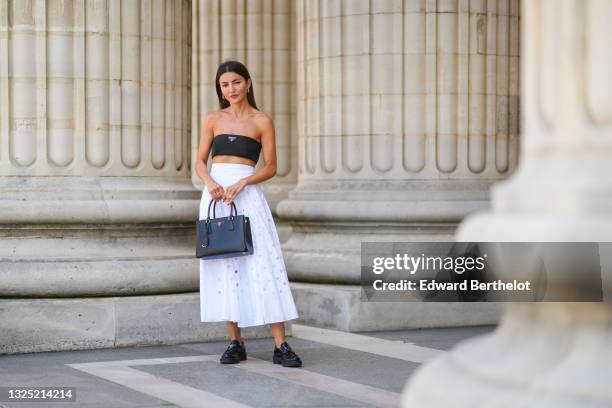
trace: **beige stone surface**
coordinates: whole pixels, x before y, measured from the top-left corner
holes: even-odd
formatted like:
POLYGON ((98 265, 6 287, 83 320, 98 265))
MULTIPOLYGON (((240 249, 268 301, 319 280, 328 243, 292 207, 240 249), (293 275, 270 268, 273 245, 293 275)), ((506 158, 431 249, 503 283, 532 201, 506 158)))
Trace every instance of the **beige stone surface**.
MULTIPOLYGON (((151 296, 97 297, 42 299, 0 299, 0 319, 2 326, 0 333, 0 354, 26 353, 52 351, 106 348, 158 344, 172 344, 207 341, 215 341, 227 339, 227 331, 223 322, 201 323, 199 315, 199 293, 187 293, 151 296)), ((265 326, 241 329, 245 338, 269 337, 269 329, 265 326)), ((291 325, 287 324, 287 334, 291 334, 291 325)))
MULTIPOLYGON (((184 326, 155 331, 146 328, 124 336, 115 332, 118 326, 116 305, 136 295, 135 299, 198 290, 197 263, 193 246, 199 194, 190 181, 190 176, 191 2, 185 0, 162 2, 163 7, 154 7, 154 2, 0 1, 0 285, 2 353, 96 347, 112 347, 124 343, 163 341, 198 335, 200 331, 184 326), (114 296, 129 296, 116 302, 114 296)), ((120 323, 133 326, 136 320, 120 323)))
POLYGON ((314 283, 292 282, 291 288, 296 300, 296 305, 301 314, 299 321, 330 327, 349 332, 357 332, 383 330, 393 330, 425 328, 472 326, 494 324, 498 322, 502 311, 502 303, 458 302, 435 302, 427 303, 416 301, 393 302, 365 301, 361 300, 361 285, 339 285, 323 283, 314 283))
MULTIPOLYGON (((610 407, 612 372, 609 367, 612 309, 609 301, 611 292, 609 244, 612 240, 612 187, 609 175, 612 168, 612 102, 591 84, 597 83, 600 89, 607 89, 612 54, 609 46, 603 46, 612 16, 612 4, 601 1, 522 1, 521 5, 522 33, 521 49, 523 86, 521 100, 524 122, 522 135, 521 164, 511 178, 492 187, 492 210, 471 215, 460 225, 457 235, 459 241, 580 242, 603 242, 608 250, 601 251, 603 302, 545 303, 509 304, 497 330, 489 335, 473 339, 457 346, 449 355, 435 360, 418 370, 403 390, 402 406, 452 407, 610 407), (445 384, 443 393, 439 392, 439 384, 445 384)), ((578 294, 585 270, 577 268, 567 275, 558 270, 549 271, 550 279, 567 294, 578 294)))
POLYGON ((516 168, 518 153, 518 54, 512 55, 518 41, 518 13, 508 15, 509 7, 473 2, 468 6, 461 1, 438 2, 366 2, 350 1, 321 2, 297 1, 297 103, 299 171, 297 185, 277 207, 280 218, 291 223, 294 232, 284 246, 290 277, 309 282, 319 281, 356 284, 359 276, 357 254, 361 240, 451 240, 456 225, 466 214, 488 207, 488 189, 493 182, 507 177, 516 168))

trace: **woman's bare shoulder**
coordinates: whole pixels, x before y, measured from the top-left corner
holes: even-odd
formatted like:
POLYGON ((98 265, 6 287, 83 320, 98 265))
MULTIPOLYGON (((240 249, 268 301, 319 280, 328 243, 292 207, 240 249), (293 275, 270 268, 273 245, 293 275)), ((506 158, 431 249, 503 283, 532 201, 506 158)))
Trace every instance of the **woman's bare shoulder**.
POLYGON ((220 118, 221 114, 221 110, 214 110, 216 111, 212 111, 206 112, 204 120, 205 127, 206 126, 212 127, 215 126, 220 118))
POLYGON ((222 114, 222 110, 218 109, 219 110, 210 111, 206 112, 205 118, 215 120, 219 118, 222 114))
POLYGON ((254 119, 258 127, 262 129, 269 128, 267 127, 273 126, 273 120, 271 116, 267 113, 263 111, 257 111, 254 115, 254 119))

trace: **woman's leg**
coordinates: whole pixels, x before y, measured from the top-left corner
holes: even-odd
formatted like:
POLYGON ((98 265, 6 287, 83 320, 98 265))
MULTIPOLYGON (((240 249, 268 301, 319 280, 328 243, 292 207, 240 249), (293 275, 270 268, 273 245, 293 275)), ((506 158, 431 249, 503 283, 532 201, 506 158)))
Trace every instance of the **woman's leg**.
POLYGON ((236 322, 228 321, 226 321, 225 324, 229 334, 230 340, 237 340, 241 342, 243 340, 241 336, 240 329, 237 324, 236 322))
POLYGON ((274 338, 275 343, 276 347, 280 347, 281 344, 286 340, 285 335, 285 327, 284 322, 280 322, 278 323, 271 323, 270 326, 271 331, 274 338))
POLYGON ((238 363, 247 359, 246 350, 243 340, 241 337, 240 330, 236 322, 226 321, 225 323, 228 330, 231 342, 223 354, 220 359, 220 363, 225 364, 233 364, 238 363), (240 344, 236 347, 236 340, 240 344))
POLYGON ((270 324, 271 331, 274 337, 275 345, 276 346, 274 351, 272 360, 274 364, 281 364, 285 367, 302 367, 302 362, 298 355, 295 353, 287 343, 281 347, 284 342, 286 342, 285 335, 285 329, 284 322, 270 324))

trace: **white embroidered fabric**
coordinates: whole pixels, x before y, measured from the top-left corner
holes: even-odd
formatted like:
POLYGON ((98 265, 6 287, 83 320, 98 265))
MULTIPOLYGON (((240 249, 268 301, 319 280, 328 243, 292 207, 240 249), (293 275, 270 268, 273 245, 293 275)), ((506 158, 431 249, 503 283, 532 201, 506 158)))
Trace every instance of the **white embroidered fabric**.
MULTIPOLYGON (((297 318, 298 314, 290 288, 278 235, 271 211, 259 184, 245 186, 234 200, 239 215, 249 216, 253 241, 254 253, 250 255, 220 259, 200 259, 200 301, 202 322, 221 321, 230 321, 237 322, 239 327, 246 327, 286 321, 297 318)), ((256 169, 250 165, 234 163, 212 163, 210 173, 211 177, 219 184, 225 188, 254 173, 256 169)), ((211 218, 213 218, 212 206, 215 206, 216 218, 229 216, 231 207, 220 200, 211 206, 211 218)), ((210 197, 208 191, 204 187, 199 210, 199 219, 206 219, 210 197)))

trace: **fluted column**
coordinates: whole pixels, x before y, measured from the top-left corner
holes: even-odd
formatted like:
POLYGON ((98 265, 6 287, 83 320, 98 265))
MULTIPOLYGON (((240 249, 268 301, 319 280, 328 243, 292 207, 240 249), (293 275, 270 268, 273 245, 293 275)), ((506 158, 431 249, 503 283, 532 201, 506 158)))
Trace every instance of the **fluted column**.
POLYGON ((0 169, 2 176, 84 177, 127 176, 157 177, 184 179, 189 173, 189 147, 190 75, 189 66, 190 26, 182 22, 190 16, 189 1, 156 2, 91 0, 87 1, 51 0, 45 2, 3 0, 0 17, 2 26, 0 67, 2 74, 0 84, 0 128, 1 132, 0 169), (47 36, 39 35, 43 29, 47 36))
MULTIPOLYGON (((287 197, 287 191, 294 187, 297 176, 297 140, 295 116, 296 109, 295 86, 295 23, 294 2, 290 0, 237 0, 221 1, 195 0, 193 4, 193 74, 194 82, 192 127, 195 135, 199 135, 206 112, 218 109, 218 102, 214 82, 217 68, 220 63, 229 59, 237 60, 245 64, 252 77, 256 102, 259 108, 272 116, 275 123, 277 163, 277 175, 262 186, 274 214, 278 201, 287 197)), ((200 139, 195 137, 192 141, 192 155, 195 159, 200 139)), ((194 171, 192 175, 193 183, 201 189, 205 187, 194 171)), ((264 164, 263 152, 256 169, 264 164)))
MULTIPOLYGON (((189 0, 168 1, 68 0, 31 1, 0 0, 0 295, 3 312, 34 310, 47 324, 35 338, 29 335, 28 316, 20 323, 3 315, 1 352, 110 345, 122 343, 106 330, 119 327, 114 309, 99 310, 93 297, 171 294, 198 290, 198 270, 192 245, 199 195, 190 182, 190 31, 191 13, 189 0), (81 319, 62 321, 66 314, 57 310, 79 310, 88 321, 81 327, 81 319), (33 299, 71 298, 63 302, 42 305, 33 299), (63 340, 55 337, 60 326, 65 331, 63 340), (18 299, 32 299, 15 306, 18 299)), ((146 303, 147 296, 141 296, 139 301, 146 303)))
POLYGON ((299 170, 298 185, 278 207, 280 217, 291 221, 294 233, 284 247, 290 275, 294 280, 359 284, 360 241, 450 240, 457 224, 467 213, 487 207, 489 185, 494 181, 507 177, 516 166, 518 146, 518 0, 488 1, 372 1, 358 0, 319 1, 302 0, 297 2, 298 45, 298 104, 299 170))
MULTIPOLYGON (((493 210, 470 217, 459 227, 457 237, 459 241, 612 242, 612 145, 612 79, 610 72, 612 57, 609 41, 612 36, 612 5, 609 1, 589 0, 573 0, 567 1, 539 0, 522 2, 523 36, 523 78, 522 109, 524 120, 521 165, 510 179, 493 187, 493 210)), ((579 303, 509 304, 499 328, 491 335, 460 344, 452 353, 425 366, 412 379, 405 389, 403 406, 452 407, 522 406, 555 407, 609 406, 612 401, 610 355, 612 308, 609 303, 611 298, 609 244, 605 244, 596 263, 601 263, 604 300, 608 303, 579 303), (440 383, 444 384, 444 392, 439 392, 440 383)), ((562 272, 554 270, 547 272, 568 295, 579 293, 585 270, 578 268, 573 275, 556 276, 562 272)))

